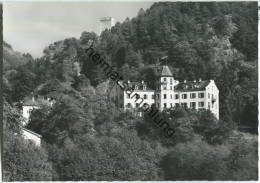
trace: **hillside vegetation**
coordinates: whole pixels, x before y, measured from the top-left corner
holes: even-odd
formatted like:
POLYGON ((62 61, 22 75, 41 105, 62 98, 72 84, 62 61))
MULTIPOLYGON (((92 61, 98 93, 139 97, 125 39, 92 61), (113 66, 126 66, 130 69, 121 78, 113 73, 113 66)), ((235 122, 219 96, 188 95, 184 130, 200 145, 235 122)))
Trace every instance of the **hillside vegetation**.
POLYGON ((257 8, 257 2, 216 3, 180 2, 163 3, 155 3, 145 11, 141 9, 136 17, 117 24, 110 30, 103 31, 99 38, 94 32, 84 31, 79 39, 70 38, 52 43, 44 51, 44 56, 33 60, 29 54, 23 55, 10 51, 11 47, 6 44, 4 50, 6 65, 4 73, 4 106, 7 116, 4 120, 5 135, 4 144, 4 159, 14 161, 3 161, 4 180, 59 180, 63 181, 96 180, 112 181, 117 180, 258 180, 257 129, 258 124, 257 117, 257 8), (101 69, 94 65, 84 51, 90 40, 94 40, 94 48, 127 80, 146 80, 151 88, 154 88, 154 83, 161 57, 168 56, 167 62, 175 78, 179 80, 214 79, 220 91, 220 120, 216 119, 209 111, 195 111, 179 108, 170 109, 161 113, 176 131, 172 138, 165 138, 162 131, 155 126, 149 117, 137 117, 130 113, 119 110, 106 97, 111 85, 101 69), (44 143, 40 149, 24 151, 24 146, 12 146, 23 143, 19 137, 20 127, 20 123, 19 102, 32 93, 54 97, 57 103, 52 107, 45 107, 33 111, 28 128, 42 135, 44 143), (30 156, 34 157, 33 161, 28 162, 30 156), (80 77, 76 74, 79 69, 81 73, 80 77), (22 166, 26 172, 20 172, 22 166), (21 65, 13 66, 18 61, 21 65), (34 164, 40 162, 43 166, 34 164), (245 126, 247 131, 242 130, 245 126))

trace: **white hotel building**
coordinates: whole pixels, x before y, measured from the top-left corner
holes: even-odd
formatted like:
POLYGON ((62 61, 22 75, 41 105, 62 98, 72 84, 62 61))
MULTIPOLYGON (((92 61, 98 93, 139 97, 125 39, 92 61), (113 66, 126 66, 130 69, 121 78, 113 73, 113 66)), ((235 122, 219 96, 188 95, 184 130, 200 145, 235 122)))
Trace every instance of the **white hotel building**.
POLYGON ((128 82, 128 86, 134 87, 134 91, 130 96, 125 92, 117 85, 113 87, 110 93, 110 99, 116 103, 117 107, 122 108, 126 110, 137 109, 146 103, 150 106, 153 104, 161 111, 166 108, 170 108, 172 107, 179 106, 196 109, 209 109, 219 120, 219 91, 214 81, 214 80, 185 81, 181 82, 175 80, 168 66, 162 66, 160 74, 156 82, 156 89, 154 90, 148 88, 146 82, 143 81, 139 82, 128 82), (141 96, 139 100, 135 99, 139 96, 137 95, 141 96))

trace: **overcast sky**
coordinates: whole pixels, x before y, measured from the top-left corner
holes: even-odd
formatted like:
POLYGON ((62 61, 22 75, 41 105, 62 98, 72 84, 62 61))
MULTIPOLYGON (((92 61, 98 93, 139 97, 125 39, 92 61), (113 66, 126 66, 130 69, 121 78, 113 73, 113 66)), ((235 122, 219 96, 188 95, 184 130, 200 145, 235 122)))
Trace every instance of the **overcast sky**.
POLYGON ((14 50, 24 53, 28 52, 35 57, 41 56, 43 49, 51 43, 65 38, 72 37, 79 38, 81 33, 84 31, 93 31, 98 33, 100 25, 98 20, 102 17, 109 16, 114 17, 117 22, 123 22, 127 17, 131 18, 136 16, 140 8, 148 9, 152 4, 152 2, 72 2, 26 2, 4 2, 3 9, 3 22, 4 40, 12 46, 14 50))

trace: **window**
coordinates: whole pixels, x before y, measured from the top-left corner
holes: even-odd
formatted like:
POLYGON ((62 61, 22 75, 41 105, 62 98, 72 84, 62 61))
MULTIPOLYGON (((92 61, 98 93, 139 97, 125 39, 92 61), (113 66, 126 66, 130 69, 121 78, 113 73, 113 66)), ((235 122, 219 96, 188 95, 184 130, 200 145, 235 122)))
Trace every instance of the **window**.
POLYGON ((143 85, 143 90, 146 90, 146 85, 143 85))
POLYGON ((131 108, 131 104, 129 102, 127 105, 127 108, 131 108))
POLYGON ((164 86, 164 90, 166 90, 166 86, 164 86))
POLYGON ((165 95, 164 93, 164 99, 168 98, 167 97, 166 93, 165 95))
POLYGON ((170 98, 172 99, 172 94, 170 94, 170 98))
POLYGON ((182 99, 187 99, 187 94, 182 94, 182 99))
POLYGON ((187 103, 181 103, 181 106, 185 108, 187 108, 187 103))
POLYGON ((208 98, 210 98, 210 93, 208 93, 208 98))
POLYGON ((147 95, 145 93, 144 95, 144 99, 147 99, 147 95))
POLYGON ((136 103, 136 108, 138 108, 139 107, 139 103, 136 103))
POLYGON ((157 93, 157 99, 161 98, 160 97, 159 93, 158 95, 157 93))
POLYGON ((179 103, 175 103, 175 106, 178 107, 179 107, 179 103))
POLYGON ((210 109, 210 102, 208 102, 208 109, 210 109))
POLYGON ((26 112, 30 115, 33 109, 30 109, 26 112))
POLYGON ((204 107, 204 102, 199 102, 199 107, 204 107))
POLYGON ((204 93, 199 93, 199 98, 204 98, 204 93))
POLYGON ((190 96, 190 98, 196 98, 196 93, 191 93, 190 96))
POLYGON ((134 94, 136 95, 136 99, 139 99, 140 97, 140 95, 138 94, 134 94))
POLYGON ((157 107, 160 108, 160 103, 159 104, 158 102, 157 107))
POLYGON ((152 93, 152 99, 154 99, 154 95, 152 93))
POLYGON ((164 81, 166 81, 166 78, 164 78, 164 81))
POLYGON ((123 99, 123 95, 124 94, 120 95, 120 98, 123 99))
POLYGON ((172 84, 172 77, 170 80, 170 84, 172 84))
POLYGON ((171 102, 170 105, 171 109, 173 107, 171 102))
POLYGON ((172 90, 172 86, 170 86, 170 90, 172 90))
POLYGON ((192 102, 191 101, 190 106, 192 109, 196 109, 196 102, 192 102))
POLYGON ((165 104, 164 102, 164 108, 168 107, 167 106, 166 102, 165 104))
POLYGON ((138 90, 138 86, 136 84, 135 86, 135 90, 138 90))
POLYGON ((179 94, 175 94, 175 99, 179 99, 179 94))

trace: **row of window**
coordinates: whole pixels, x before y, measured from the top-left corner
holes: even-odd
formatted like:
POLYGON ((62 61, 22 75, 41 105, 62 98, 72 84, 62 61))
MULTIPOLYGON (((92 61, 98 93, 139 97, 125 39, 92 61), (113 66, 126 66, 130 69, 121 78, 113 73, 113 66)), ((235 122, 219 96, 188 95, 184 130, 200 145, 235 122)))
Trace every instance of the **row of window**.
MULTIPOLYGON (((197 94, 195 93, 190 93, 190 98, 193 99, 197 97, 197 94)), ((181 98, 183 99, 187 99, 188 98, 188 94, 181 94, 181 98)), ((198 98, 204 98, 204 93, 199 93, 198 96, 198 98)), ((175 99, 179 99, 179 94, 175 94, 175 99)), ((164 94, 163 97, 165 99, 167 99, 167 94, 164 94)), ((171 93, 170 95, 170 99, 172 99, 173 98, 171 93)), ((159 93, 157 96, 158 100, 159 98, 159 93)))
POLYGON ((142 90, 146 90, 147 89, 146 85, 142 85, 142 86, 135 85, 135 90, 140 90, 138 89, 142 90))
MULTIPOLYGON (((190 93, 190 98, 193 99, 197 97, 197 93, 190 93)), ((188 98, 188 94, 182 94, 181 97, 183 99, 187 99, 188 98)), ((204 93, 198 93, 198 98, 204 98, 204 93)), ((179 99, 179 95, 177 93, 175 96, 175 99, 179 99)))
MULTIPOLYGON (((183 107, 188 108, 188 103, 184 102, 185 103, 182 103, 178 104, 180 103, 175 103, 175 107, 179 107, 181 105, 183 107)), ((191 108, 195 109, 196 107, 196 102, 190 102, 190 108, 191 108)), ((199 108, 203 108, 204 106, 204 102, 198 102, 198 106, 199 108)), ((167 103, 164 103, 164 108, 167 108, 167 103)), ((157 107, 159 108, 160 107, 160 103, 157 103, 157 107)), ((169 107, 174 107, 172 103, 171 102, 169 107)))
MULTIPOLYGON (((184 102, 185 103, 175 103, 175 106, 176 107, 179 107, 180 105, 185 108, 188 108, 188 103, 184 102)), ((189 107, 193 109, 196 109, 197 103, 197 102, 190 102, 190 103, 189 107)), ((198 108, 202 108, 205 107, 205 103, 203 102, 198 102, 198 103, 198 108)), ((209 101, 208 103, 208 109, 214 108, 214 103, 212 103, 212 107, 209 101)), ((128 108, 129 108, 133 107, 130 102, 129 104, 128 102, 127 107, 128 108)), ((139 107, 139 103, 136 103, 135 106, 137 108, 139 107)), ((172 104, 171 102, 169 107, 174 107, 173 104, 174 106, 173 102, 172 104)), ((167 103, 164 103, 164 108, 167 108, 167 103)), ((160 108, 160 103, 157 103, 157 107, 160 108)))
MULTIPOLYGON (((165 86, 163 86, 163 90, 167 90, 167 87, 165 86)), ((174 87, 172 86, 170 86, 170 90, 174 90, 174 87)), ((159 87, 158 85, 157 90, 160 90, 160 86, 159 87)))
MULTIPOLYGON (((176 108, 177 107, 181 105, 183 107, 188 107, 188 104, 187 103, 183 103, 179 104, 180 103, 175 103, 176 108)), ((195 109, 196 107, 196 102, 190 102, 190 107, 195 109)), ((198 102, 198 107, 204 107, 204 102, 198 102)), ((127 108, 131 108, 132 107, 131 103, 128 103, 127 106, 127 108)), ((137 108, 139 107, 139 103, 136 103, 135 106, 137 108)), ((160 108, 160 103, 157 103, 157 107, 160 108)), ((174 107, 172 102, 171 104, 170 102, 170 106, 169 107, 174 107)), ((166 102, 165 104, 164 102, 164 108, 166 108, 167 106, 166 102)))
MULTIPOLYGON (((190 93, 190 99, 192 99, 197 98, 197 93, 190 93)), ((181 94, 181 98, 183 99, 187 99, 188 98, 188 94, 181 94)), ((198 93, 198 98, 204 98, 204 93, 198 93)), ((143 99, 148 99, 148 95, 146 94, 144 94, 143 97, 143 99)), ((168 99, 173 99, 173 95, 172 94, 168 94, 168 97, 171 97, 168 99)), ((163 94, 163 99, 167 99, 167 94, 163 94)), ((175 99, 179 99, 179 94, 175 94, 175 99)), ((136 95, 136 99, 139 99, 141 96, 137 94, 136 95)), ((154 98, 155 96, 155 95, 151 95, 151 99, 156 99, 154 98)), ((160 94, 157 94, 157 99, 161 98, 160 97, 160 94)), ((127 98, 130 99, 130 97, 131 96, 127 95, 127 98)), ((210 98, 210 94, 208 94, 208 98, 210 98)), ((121 95, 121 99, 123 99, 123 95, 121 95)), ((212 93, 212 98, 214 97, 212 93)))
MULTIPOLYGON (((172 78, 170 78, 170 84, 174 83, 173 82, 172 78)), ((165 81, 167 81, 167 79, 165 78, 162 79, 165 81)))
MULTIPOLYGON (((141 96, 139 94, 135 94, 136 99, 139 99, 141 96)), ((146 94, 144 94, 143 97, 143 99, 148 99, 148 95, 146 94)), ((154 99, 154 95, 151 95, 151 98, 154 99)), ((127 98, 130 99, 130 97, 131 96, 127 95, 127 98)), ((123 99, 123 95, 121 95, 121 99, 123 99)))

